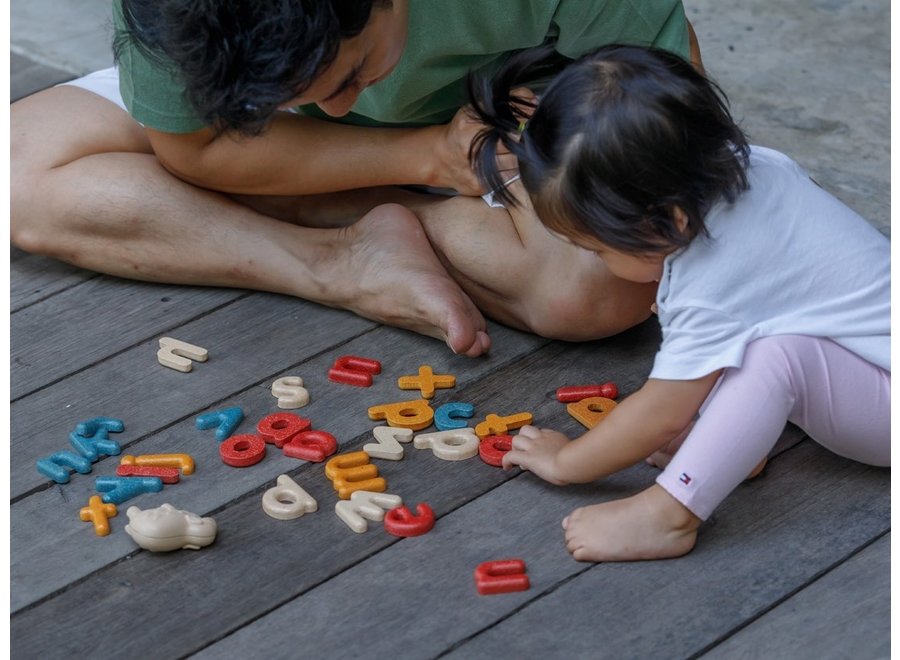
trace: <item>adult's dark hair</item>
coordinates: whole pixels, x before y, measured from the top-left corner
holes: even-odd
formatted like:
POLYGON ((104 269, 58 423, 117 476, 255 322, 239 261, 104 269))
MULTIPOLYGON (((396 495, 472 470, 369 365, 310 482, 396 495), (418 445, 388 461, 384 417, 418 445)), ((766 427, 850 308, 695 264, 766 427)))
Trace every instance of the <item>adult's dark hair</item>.
POLYGON ((570 237, 592 237, 613 248, 630 254, 651 253, 683 246, 705 231, 704 218, 711 206, 722 198, 732 203, 748 186, 746 168, 749 151, 746 138, 731 117, 723 90, 679 57, 661 49, 618 45, 603 47, 571 63, 550 84, 536 105, 513 97, 510 89, 533 77, 550 55, 547 46, 513 55, 493 80, 469 78, 469 93, 477 116, 489 127, 479 135, 470 154, 476 171, 499 200, 511 205, 518 203, 503 185, 504 174, 497 169, 496 154, 501 141, 518 159, 522 181, 542 222, 552 230, 570 237), (689 222, 682 232, 673 220, 673 207, 683 209, 689 222), (519 121, 533 109, 533 114, 521 132, 519 121))
POLYGON ((185 85, 187 98, 202 119, 219 130, 236 130, 249 135, 258 134, 280 106, 302 93, 336 57, 341 40, 357 36, 368 23, 373 7, 390 6, 392 0, 121 0, 124 26, 115 36, 114 51, 117 61, 127 46, 134 45, 145 55, 165 65, 172 64, 185 85))

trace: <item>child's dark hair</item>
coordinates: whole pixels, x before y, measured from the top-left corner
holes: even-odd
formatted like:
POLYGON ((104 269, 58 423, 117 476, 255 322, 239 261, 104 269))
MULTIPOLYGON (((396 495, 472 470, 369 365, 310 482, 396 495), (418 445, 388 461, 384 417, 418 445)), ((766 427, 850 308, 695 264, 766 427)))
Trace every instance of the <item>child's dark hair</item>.
POLYGON ((543 224, 564 236, 594 238, 614 249, 631 254, 652 253, 684 246, 705 230, 704 217, 712 205, 722 198, 732 203, 748 185, 746 168, 749 149, 746 139, 731 117, 723 91, 677 55, 658 49, 628 46, 606 46, 569 64, 548 86, 537 104, 511 94, 511 89, 525 81, 537 78, 551 54, 548 46, 521 52, 512 57, 492 80, 469 78, 469 92, 477 117, 489 127, 475 141, 470 155, 477 173, 500 201, 515 206, 516 199, 503 184, 506 178, 495 162, 500 141, 518 158, 520 177, 543 224), (687 225, 683 232, 672 219, 675 206, 687 215, 687 225), (533 114, 522 129, 522 122, 532 109, 533 114))
POLYGON ((173 65, 185 85, 187 98, 203 120, 220 131, 235 130, 248 135, 258 134, 281 105, 301 94, 336 57, 341 40, 357 36, 368 23, 373 7, 389 7, 393 0, 121 0, 124 28, 115 35, 114 52, 118 61, 127 45, 134 44, 145 55, 165 65, 173 65))

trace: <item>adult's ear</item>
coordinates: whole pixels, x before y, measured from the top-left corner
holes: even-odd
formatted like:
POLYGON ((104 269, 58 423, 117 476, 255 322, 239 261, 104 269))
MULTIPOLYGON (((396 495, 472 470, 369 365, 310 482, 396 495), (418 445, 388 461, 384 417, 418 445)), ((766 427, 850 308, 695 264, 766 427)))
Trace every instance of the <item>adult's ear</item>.
POLYGON ((516 113, 522 115, 525 120, 531 117, 535 110, 539 101, 538 96, 529 88, 524 86, 515 88, 510 93, 510 97, 523 102, 516 103, 515 108, 516 113))
POLYGON ((687 229, 689 221, 687 214, 678 206, 673 206, 672 213, 673 220, 679 232, 683 234, 687 229))
POLYGON ((698 38, 690 21, 686 21, 687 25, 691 63, 698 72, 705 75, 705 69, 702 60, 698 38))

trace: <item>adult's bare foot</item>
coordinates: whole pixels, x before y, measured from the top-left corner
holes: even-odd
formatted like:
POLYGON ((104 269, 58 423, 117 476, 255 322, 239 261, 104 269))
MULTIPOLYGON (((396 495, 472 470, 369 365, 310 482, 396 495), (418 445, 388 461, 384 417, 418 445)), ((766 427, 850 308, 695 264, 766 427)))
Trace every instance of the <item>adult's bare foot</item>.
POLYGON ((335 286, 336 290, 346 289, 346 297, 331 302, 367 318, 444 340, 454 352, 472 357, 485 353, 491 347, 484 317, 471 300, 449 275, 434 252, 417 217, 408 208, 395 204, 384 204, 373 209, 351 226, 337 230, 342 235, 337 247, 343 247, 344 253, 325 257, 346 286, 335 286))
POLYGON ((694 546, 700 520, 659 485, 654 485, 632 497, 575 509, 563 522, 567 547, 577 561, 623 561, 672 558, 687 554, 694 546))

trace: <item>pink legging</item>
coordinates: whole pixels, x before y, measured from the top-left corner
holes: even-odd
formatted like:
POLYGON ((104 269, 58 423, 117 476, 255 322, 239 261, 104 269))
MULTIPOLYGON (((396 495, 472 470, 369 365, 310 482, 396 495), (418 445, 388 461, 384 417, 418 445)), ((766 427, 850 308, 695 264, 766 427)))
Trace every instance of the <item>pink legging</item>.
POLYGON ((738 486, 773 448, 788 421, 795 423, 817 442, 834 453, 861 462, 877 466, 890 466, 890 374, 828 339, 794 335, 780 335, 759 339, 748 345, 741 367, 726 369, 701 409, 694 427, 667 467, 657 478, 657 483, 704 521, 733 489, 738 486))

